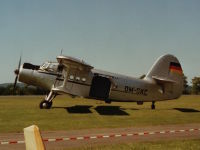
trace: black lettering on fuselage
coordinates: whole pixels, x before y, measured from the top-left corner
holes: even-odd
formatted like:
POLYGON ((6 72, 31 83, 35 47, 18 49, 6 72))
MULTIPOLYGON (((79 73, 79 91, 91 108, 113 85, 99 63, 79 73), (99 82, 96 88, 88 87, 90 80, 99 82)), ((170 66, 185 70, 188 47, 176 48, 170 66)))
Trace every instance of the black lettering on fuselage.
POLYGON ((125 86, 125 92, 128 93, 139 95, 142 95, 147 96, 148 94, 147 95, 148 89, 137 88, 133 87, 125 86))

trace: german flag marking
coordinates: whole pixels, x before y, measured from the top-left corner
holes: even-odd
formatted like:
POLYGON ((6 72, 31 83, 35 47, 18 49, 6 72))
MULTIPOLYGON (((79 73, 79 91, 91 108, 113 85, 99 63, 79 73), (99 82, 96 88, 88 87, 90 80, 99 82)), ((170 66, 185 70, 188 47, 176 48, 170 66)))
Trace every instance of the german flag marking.
POLYGON ((180 75, 184 74, 183 73, 181 65, 179 63, 171 62, 170 64, 169 71, 170 69, 170 73, 176 73, 180 75))

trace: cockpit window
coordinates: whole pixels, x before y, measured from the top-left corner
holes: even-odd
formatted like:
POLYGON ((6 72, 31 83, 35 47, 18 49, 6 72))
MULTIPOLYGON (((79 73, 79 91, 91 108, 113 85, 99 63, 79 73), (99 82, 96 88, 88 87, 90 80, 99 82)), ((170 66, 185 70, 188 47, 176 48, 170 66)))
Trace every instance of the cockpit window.
POLYGON ((44 63, 42 66, 43 69, 47 69, 49 65, 49 63, 44 63))
POLYGON ((57 72, 58 64, 59 63, 55 63, 47 62, 45 63, 41 66, 42 71, 43 70, 53 72, 57 72))

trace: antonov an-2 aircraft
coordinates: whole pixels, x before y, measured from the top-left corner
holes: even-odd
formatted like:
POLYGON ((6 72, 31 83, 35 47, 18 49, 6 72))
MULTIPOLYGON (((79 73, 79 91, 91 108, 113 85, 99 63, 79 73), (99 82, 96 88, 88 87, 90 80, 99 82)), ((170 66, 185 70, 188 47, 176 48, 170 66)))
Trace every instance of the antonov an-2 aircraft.
POLYGON ((161 56, 155 63, 143 79, 139 79, 118 74, 99 70, 95 69, 90 65, 81 60, 75 58, 62 55, 57 57, 57 62, 45 62, 43 65, 39 66, 28 63, 21 64, 21 57, 19 64, 18 69, 15 70, 16 77, 14 87, 15 87, 18 80, 29 85, 33 85, 47 89, 50 91, 45 98, 40 104, 40 109, 51 109, 53 99, 58 95, 63 94, 67 94, 73 97, 77 96, 94 99, 103 100, 107 103, 111 103, 112 101, 125 102, 137 102, 137 104, 141 105, 145 102, 152 102, 151 108, 155 110, 155 102, 160 101, 169 100, 178 98, 182 94, 183 86, 183 72, 180 64, 178 60, 175 56, 167 54, 168 55, 161 56))

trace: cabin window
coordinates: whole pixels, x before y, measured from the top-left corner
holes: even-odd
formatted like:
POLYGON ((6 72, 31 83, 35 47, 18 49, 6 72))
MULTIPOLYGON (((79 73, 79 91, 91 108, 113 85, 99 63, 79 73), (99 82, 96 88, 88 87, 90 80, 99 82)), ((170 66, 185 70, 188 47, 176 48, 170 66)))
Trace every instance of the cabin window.
POLYGON ((76 80, 79 81, 80 81, 80 77, 76 77, 76 80))
POLYGON ((74 76, 72 75, 70 75, 69 79, 72 80, 74 80, 74 76))
POLYGON ((86 78, 82 78, 82 82, 86 82, 86 78))

